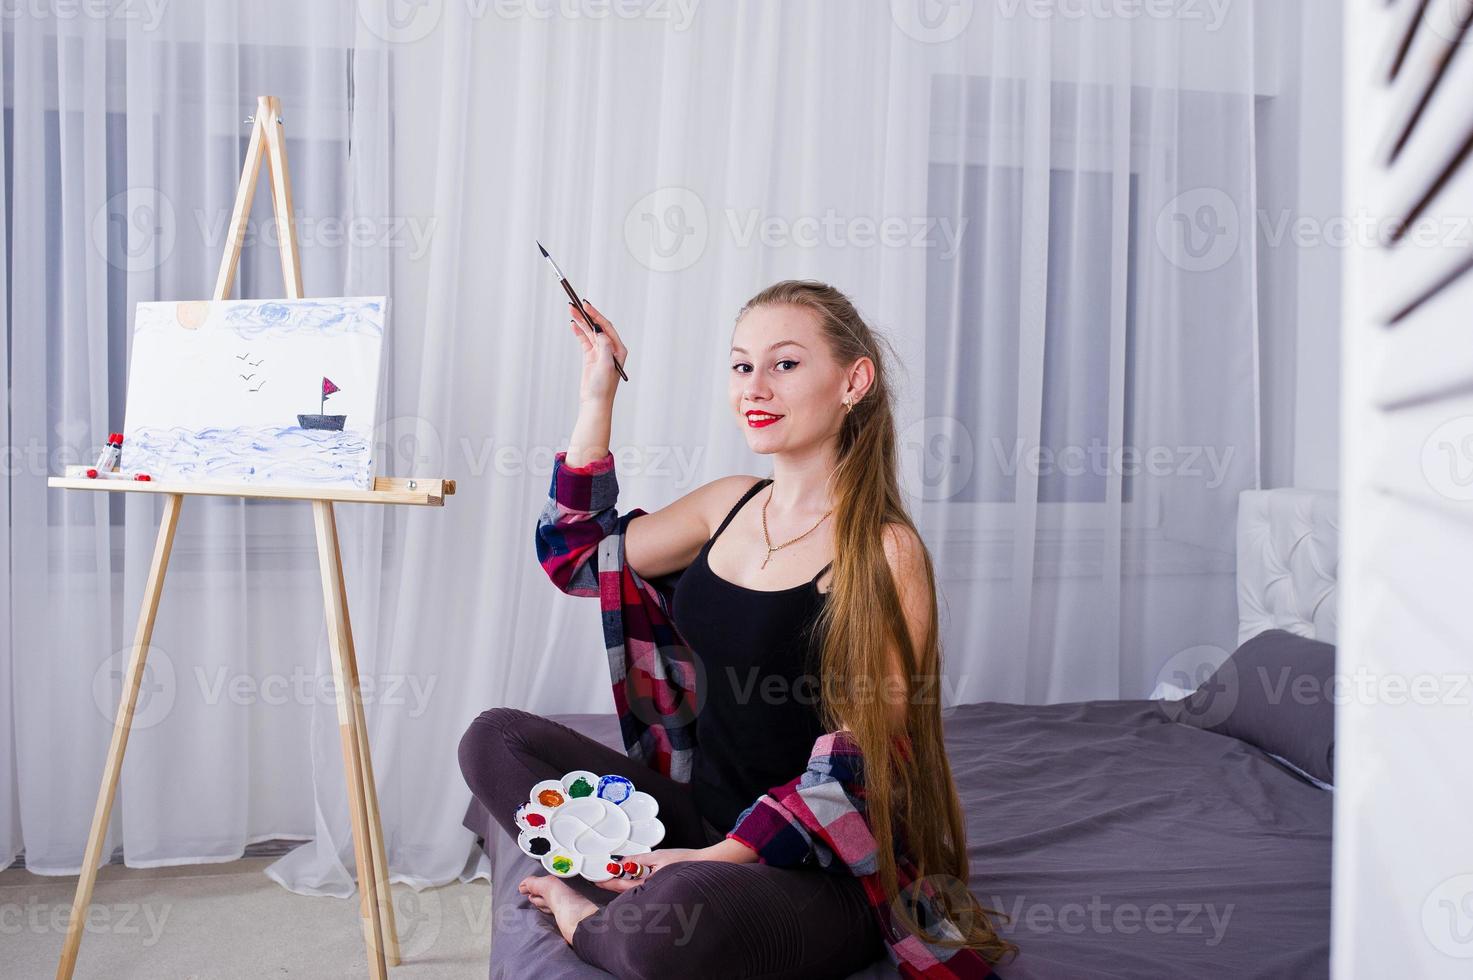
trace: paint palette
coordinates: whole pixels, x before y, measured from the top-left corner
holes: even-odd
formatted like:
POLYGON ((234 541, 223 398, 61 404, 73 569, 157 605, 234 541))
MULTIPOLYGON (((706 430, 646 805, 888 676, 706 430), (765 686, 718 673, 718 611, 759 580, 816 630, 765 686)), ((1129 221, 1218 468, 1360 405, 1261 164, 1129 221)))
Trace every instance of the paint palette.
POLYGON ((658 803, 651 795, 636 790, 628 778, 616 775, 601 776, 577 769, 556 780, 544 780, 532 786, 529 800, 519 805, 514 818, 519 829, 518 844, 522 851, 540 862, 549 873, 562 878, 579 875, 595 883, 615 877, 607 865, 619 863, 626 855, 649 852, 664 837, 665 827, 657 817, 658 803))

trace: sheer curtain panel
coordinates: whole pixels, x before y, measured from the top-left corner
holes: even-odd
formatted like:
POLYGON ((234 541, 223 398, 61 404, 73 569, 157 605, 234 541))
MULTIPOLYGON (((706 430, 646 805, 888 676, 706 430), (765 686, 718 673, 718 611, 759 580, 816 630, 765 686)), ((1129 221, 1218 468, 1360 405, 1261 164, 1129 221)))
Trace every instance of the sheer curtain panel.
MULTIPOLYGON (((1238 491, 1258 484, 1254 108, 1276 92, 1260 64, 1254 4, 1096 5, 960 2, 442 2, 168 5, 157 20, 19 15, 5 21, 4 238, 10 396, 6 605, 10 630, 0 654, 0 852, 46 874, 78 867, 157 518, 157 501, 47 491, 46 472, 88 457, 122 418, 130 316, 137 301, 208 296, 256 94, 283 98, 308 295, 390 293, 379 472, 457 478, 453 505, 435 513, 340 507, 350 597, 393 879, 423 885, 475 873, 454 746, 478 710, 508 704, 543 713, 612 710, 595 606, 554 590, 533 560, 532 526, 576 413, 578 351, 535 237, 618 326, 632 351, 613 426, 623 508, 654 509, 722 474, 769 472, 748 450, 724 397, 732 318, 747 297, 779 278, 823 278, 849 293, 898 353, 903 478, 943 589, 944 703, 1142 697, 1189 665, 1227 655, 1236 633, 1232 532, 1238 491)), ((310 840, 269 869, 285 887, 342 896, 353 890, 351 844, 327 662, 309 512, 301 505, 187 501, 111 833, 132 866, 229 859, 266 836, 310 840)), ((239 289, 246 296, 281 293, 265 195, 259 196, 239 289)))

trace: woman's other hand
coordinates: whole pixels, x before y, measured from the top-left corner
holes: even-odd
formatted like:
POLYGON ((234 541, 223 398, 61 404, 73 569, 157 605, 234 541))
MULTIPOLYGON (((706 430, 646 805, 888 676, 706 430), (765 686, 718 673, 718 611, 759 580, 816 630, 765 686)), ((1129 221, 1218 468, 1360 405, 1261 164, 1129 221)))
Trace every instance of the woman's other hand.
POLYGON ((695 849, 687 848, 665 848, 626 857, 626 861, 632 860, 637 862, 645 869, 640 878, 615 878, 597 883, 599 887, 616 892, 623 892, 637 887, 642 884, 663 867, 685 861, 710 859, 705 856, 706 848, 695 849))

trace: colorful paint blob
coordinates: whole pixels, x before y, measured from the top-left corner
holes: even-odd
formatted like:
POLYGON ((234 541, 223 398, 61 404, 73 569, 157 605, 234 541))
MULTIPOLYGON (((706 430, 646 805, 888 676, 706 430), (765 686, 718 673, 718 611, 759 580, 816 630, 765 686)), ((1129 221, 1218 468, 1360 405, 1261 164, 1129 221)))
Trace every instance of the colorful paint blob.
POLYGON ((593 794, 595 788, 586 778, 579 776, 572 784, 569 788, 569 795, 575 798, 580 798, 589 796, 593 794))
POLYGON ((534 838, 529 841, 527 846, 534 856, 542 856, 548 853, 551 849, 551 843, 545 838, 534 838))
POLYGON ((552 866, 554 871, 560 874, 566 874, 571 872, 573 865, 572 860, 566 856, 559 855, 552 860, 552 866))
POLYGON ((600 779, 597 792, 598 796, 616 804, 622 803, 631 796, 634 791, 633 783, 625 777, 617 775, 606 775, 600 779))
POLYGON ((552 807, 560 806, 564 802, 564 798, 562 794, 556 790, 550 789, 544 789, 538 795, 538 802, 545 806, 552 807))
POLYGON ((546 819, 543 815, 536 813, 528 813, 524 818, 527 824, 534 827, 543 827, 546 823, 546 819))

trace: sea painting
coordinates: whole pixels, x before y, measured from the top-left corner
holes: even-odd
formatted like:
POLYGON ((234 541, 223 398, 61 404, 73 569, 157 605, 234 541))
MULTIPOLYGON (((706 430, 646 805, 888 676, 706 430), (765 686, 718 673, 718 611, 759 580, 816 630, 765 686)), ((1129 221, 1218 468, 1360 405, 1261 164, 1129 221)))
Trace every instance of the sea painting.
POLYGON ((302 487, 372 488, 379 374, 387 302, 385 296, 289 300, 139 303, 136 310, 128 383, 121 468, 125 474, 147 473, 154 480, 302 487))

